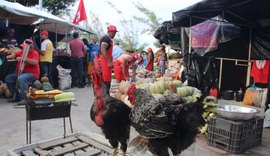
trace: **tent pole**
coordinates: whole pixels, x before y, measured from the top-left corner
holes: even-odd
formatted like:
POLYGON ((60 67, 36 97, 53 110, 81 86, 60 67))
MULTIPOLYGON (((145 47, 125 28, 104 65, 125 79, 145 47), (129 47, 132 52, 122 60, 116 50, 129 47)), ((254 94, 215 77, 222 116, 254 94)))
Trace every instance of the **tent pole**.
POLYGON ((192 24, 192 18, 190 15, 190 21, 189 34, 189 55, 191 53, 191 49, 192 39, 192 28, 191 30, 192 24))
POLYGON ((248 65, 247 72, 246 85, 247 87, 250 83, 250 79, 251 65, 251 57, 252 43, 251 44, 252 40, 252 28, 250 25, 249 36, 249 42, 248 57, 248 65))
POLYGON ((218 86, 219 90, 221 90, 222 78, 223 62, 223 58, 220 58, 220 63, 219 76, 219 85, 218 86))
POLYGON ((184 30, 185 31, 183 27, 181 27, 181 47, 182 55, 184 55, 186 51, 185 46, 184 34, 184 30))
POLYGON ((57 33, 58 33, 57 28, 57 23, 55 23, 55 42, 57 43, 58 42, 57 33))

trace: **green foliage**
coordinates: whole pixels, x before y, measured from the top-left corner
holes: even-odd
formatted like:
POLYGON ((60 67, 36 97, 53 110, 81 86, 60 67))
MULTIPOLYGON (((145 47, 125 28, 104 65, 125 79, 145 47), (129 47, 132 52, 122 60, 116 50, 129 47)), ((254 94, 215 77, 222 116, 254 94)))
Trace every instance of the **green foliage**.
MULTIPOLYGON (((70 11, 69 7, 73 5, 77 1, 75 0, 43 0, 43 7, 47 9, 48 9, 48 11, 52 12, 52 14, 56 15, 60 15, 66 13, 70 11)), ((27 6, 31 6, 38 5, 39 0, 17 0, 15 1, 23 5, 27 6)), ((14 2, 14 0, 8 0, 6 1, 14 2)))
POLYGON ((135 29, 134 22, 133 20, 129 20, 124 17, 123 12, 118 9, 114 4, 109 1, 106 2, 116 11, 116 12, 120 17, 121 21, 120 19, 121 27, 122 25, 123 29, 121 29, 121 33, 123 33, 123 35, 121 39, 117 39, 120 40, 121 40, 122 46, 123 44, 123 49, 126 51, 131 51, 139 49, 143 49, 145 46, 145 44, 141 45, 139 45, 138 40, 139 35, 139 31, 135 29))
POLYGON ((134 20, 135 20, 145 25, 146 27, 147 28, 143 29, 142 33, 147 33, 151 35, 156 31, 161 24, 162 19, 157 17, 155 13, 152 11, 148 9, 138 2, 137 3, 133 3, 137 10, 138 10, 146 17, 133 16, 134 20))

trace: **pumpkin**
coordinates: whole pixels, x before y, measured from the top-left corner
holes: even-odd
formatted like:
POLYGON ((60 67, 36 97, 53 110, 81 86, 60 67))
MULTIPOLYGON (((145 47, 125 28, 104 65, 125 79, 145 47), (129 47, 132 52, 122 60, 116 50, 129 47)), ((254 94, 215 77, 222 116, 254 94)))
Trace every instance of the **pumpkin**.
POLYGON ((130 86, 130 83, 125 81, 123 81, 119 83, 119 91, 123 94, 127 94, 128 90, 130 86))
POLYGON ((155 98, 157 101, 158 101, 163 98, 163 95, 161 94, 152 94, 155 98))
POLYGON ((171 93, 177 93, 177 90, 175 86, 172 81, 170 82, 169 83, 169 87, 168 87, 171 93))
POLYGON ((41 82, 43 83, 44 82, 49 82, 49 81, 48 77, 44 76, 41 78, 41 82))
POLYGON ((128 95, 124 94, 122 95, 121 96, 121 100, 123 103, 124 100, 127 96, 128 95))
POLYGON ((139 85, 138 88, 141 89, 149 90, 150 85, 147 83, 143 83, 139 85))
POLYGON ((177 94, 181 97, 192 96, 194 92, 194 88, 189 86, 185 86, 183 87, 178 87, 177 90, 177 94))
POLYGON ((179 80, 173 80, 173 84, 174 84, 176 88, 181 87, 182 87, 182 82, 179 80))
POLYGON ((37 88, 35 89, 40 90, 42 87, 42 85, 39 80, 35 80, 37 81, 34 81, 33 85, 32 83, 33 88, 37 88))
POLYGON ((123 101, 125 104, 131 108, 133 107, 133 106, 128 99, 128 96, 126 96, 123 101))
POLYGON ((150 85, 149 89, 152 94, 159 94, 161 90, 160 87, 161 86, 157 83, 154 83, 150 84, 150 85))
POLYGON ((119 89, 114 95, 115 98, 119 100, 121 100, 121 95, 122 95, 119 91, 119 89))
POLYGON ((3 95, 5 93, 4 86, 6 84, 1 84, 0 87, 0 95, 3 95))

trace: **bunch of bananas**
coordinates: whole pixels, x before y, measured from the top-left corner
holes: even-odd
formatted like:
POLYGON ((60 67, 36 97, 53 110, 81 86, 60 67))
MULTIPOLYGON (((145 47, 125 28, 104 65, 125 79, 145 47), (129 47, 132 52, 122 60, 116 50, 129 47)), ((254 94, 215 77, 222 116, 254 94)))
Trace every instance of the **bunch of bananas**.
POLYGON ((217 113, 217 99, 213 97, 208 96, 208 98, 207 96, 203 103, 204 104, 203 108, 204 106, 204 112, 202 116, 205 119, 206 123, 204 126, 199 129, 201 134, 207 134, 208 128, 208 123, 212 117, 213 118, 217 113))

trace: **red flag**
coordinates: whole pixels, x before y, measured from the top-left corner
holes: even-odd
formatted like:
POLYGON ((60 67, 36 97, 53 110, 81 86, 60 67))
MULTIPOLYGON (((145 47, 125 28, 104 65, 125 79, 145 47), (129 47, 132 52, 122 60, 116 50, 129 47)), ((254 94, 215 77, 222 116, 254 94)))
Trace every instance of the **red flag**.
POLYGON ((75 17, 73 21, 74 24, 78 25, 79 22, 87 19, 87 17, 85 9, 83 0, 80 0, 78 7, 78 9, 76 13, 75 17))

